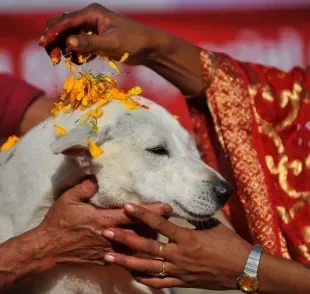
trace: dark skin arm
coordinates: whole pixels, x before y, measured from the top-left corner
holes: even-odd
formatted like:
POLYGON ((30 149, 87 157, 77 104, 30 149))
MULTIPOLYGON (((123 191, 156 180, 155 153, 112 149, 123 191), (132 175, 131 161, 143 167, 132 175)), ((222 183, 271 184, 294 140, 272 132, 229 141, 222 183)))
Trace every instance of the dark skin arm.
MULTIPOLYGON (((223 290, 230 290, 237 289, 237 278, 242 272, 252 246, 231 230, 221 224, 210 230, 193 230, 176 226, 160 216, 144 208, 134 204, 124 206, 128 215, 169 238, 170 242, 166 246, 164 253, 165 267, 168 276, 164 278, 159 278, 151 275, 162 272, 162 261, 135 257, 117 253, 108 253, 105 258, 106 261, 123 267, 136 273, 136 280, 150 287, 159 288, 181 287, 223 290)), ((310 292, 310 270, 296 262, 282 259, 263 253, 259 267, 258 275, 260 283, 259 293, 280 294, 305 294, 310 292)), ((158 256, 160 242, 141 237, 117 228, 112 228, 104 231, 104 237, 127 246, 135 252, 147 254, 151 256, 158 256)))
POLYGON ((72 60, 76 60, 76 53, 90 53, 94 54, 98 51, 103 51, 106 56, 119 60, 124 53, 128 52, 130 56, 126 63, 133 65, 146 65, 157 73, 165 78, 181 90, 184 95, 195 96, 202 94, 205 88, 201 73, 200 56, 200 49, 188 42, 168 33, 140 24, 131 19, 113 12, 98 4, 93 4, 81 10, 63 15, 57 18, 49 20, 47 24, 47 29, 40 40, 40 45, 45 47, 48 53, 58 57, 63 53, 74 52, 72 60), (82 30, 87 31, 91 30, 95 35, 89 35, 81 33, 82 30))

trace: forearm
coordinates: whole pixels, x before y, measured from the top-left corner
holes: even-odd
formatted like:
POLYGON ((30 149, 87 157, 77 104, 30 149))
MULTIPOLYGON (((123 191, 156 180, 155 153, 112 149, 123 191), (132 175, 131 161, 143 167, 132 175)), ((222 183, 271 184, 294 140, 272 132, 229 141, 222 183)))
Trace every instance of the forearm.
POLYGON ((1 292, 20 281, 24 278, 32 274, 41 272, 53 267, 55 264, 54 260, 46 254, 45 246, 40 229, 34 229, 17 237, 12 238, 0 245, 0 292, 1 292))
POLYGON ((267 253, 263 253, 261 260, 261 263, 259 267, 259 271, 260 289, 259 293, 278 294, 306 294, 310 293, 310 270, 301 264, 293 261, 283 259, 268 255, 267 253))
POLYGON ((205 88, 205 84, 202 76, 200 54, 201 49, 198 47, 184 40, 172 35, 157 30, 153 35, 153 39, 151 42, 155 47, 153 51, 154 53, 149 56, 146 66, 148 67, 166 79, 178 88, 184 95, 197 97, 204 94, 205 88))
POLYGON ((36 125, 48 118, 53 107, 53 101, 45 96, 41 96, 36 99, 32 101, 25 111, 22 118, 21 125, 20 123, 18 134, 22 136, 23 135, 36 125))

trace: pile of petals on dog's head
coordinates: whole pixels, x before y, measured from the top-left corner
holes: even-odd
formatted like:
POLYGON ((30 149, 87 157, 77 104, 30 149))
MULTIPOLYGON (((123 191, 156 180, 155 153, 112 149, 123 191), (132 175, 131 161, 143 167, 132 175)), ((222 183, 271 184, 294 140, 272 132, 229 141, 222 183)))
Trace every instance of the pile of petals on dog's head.
MULTIPOLYGON (((51 112, 52 117, 56 117, 61 111, 66 112, 74 111, 75 109, 79 109, 83 110, 89 108, 89 110, 79 120, 79 124, 89 123, 95 133, 98 131, 97 118, 101 117, 104 113, 103 106, 111 100, 118 100, 127 108, 131 110, 143 107, 146 107, 131 99, 133 96, 140 95, 143 90, 139 87, 134 87, 128 91, 124 91, 118 88, 117 80, 108 75, 102 74, 101 73, 95 74, 85 70, 81 72, 71 63, 71 56, 65 59, 65 63, 70 69, 71 73, 64 82, 63 91, 58 101, 54 103, 54 107, 51 112)), ((102 149, 93 142, 88 136, 87 140, 90 152, 93 157, 97 157, 104 153, 102 149)), ((120 72, 118 65, 113 61, 97 53, 103 59, 118 73, 120 72)), ((65 136, 67 133, 63 126, 55 125, 55 130, 58 135, 65 136)), ((83 64, 87 62, 88 57, 80 55, 78 57, 79 63, 83 64)), ((128 53, 125 53, 119 62, 122 63, 129 57, 128 53)), ((54 64, 58 63, 51 57, 54 64)))

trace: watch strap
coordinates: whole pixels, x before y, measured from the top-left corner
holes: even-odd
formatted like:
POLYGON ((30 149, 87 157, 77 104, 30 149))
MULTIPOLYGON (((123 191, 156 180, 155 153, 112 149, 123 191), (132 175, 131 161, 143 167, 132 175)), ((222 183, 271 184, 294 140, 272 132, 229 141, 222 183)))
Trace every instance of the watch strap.
POLYGON ((244 274, 257 278, 259 264, 260 262, 261 256, 264 250, 263 248, 257 245, 254 245, 248 257, 244 270, 244 274))

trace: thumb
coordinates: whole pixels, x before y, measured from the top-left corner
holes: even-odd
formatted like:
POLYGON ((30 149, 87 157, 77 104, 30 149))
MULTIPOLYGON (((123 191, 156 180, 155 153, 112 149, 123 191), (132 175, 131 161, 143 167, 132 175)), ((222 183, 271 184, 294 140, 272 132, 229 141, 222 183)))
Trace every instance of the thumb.
POLYGON ((118 48, 119 42, 117 39, 117 35, 115 33, 111 32, 110 33, 106 33, 103 35, 91 35, 83 34, 70 36, 67 40, 67 46, 72 50, 77 51, 83 53, 93 53, 97 51, 106 50, 115 50, 118 48))
POLYGON ((94 196, 97 191, 97 184, 95 180, 91 179, 86 179, 72 188, 65 192, 66 193, 62 196, 74 201, 81 202, 86 202, 91 198, 94 196))

